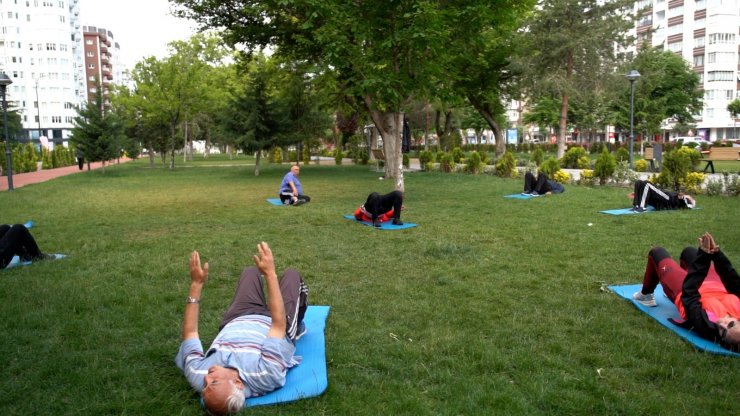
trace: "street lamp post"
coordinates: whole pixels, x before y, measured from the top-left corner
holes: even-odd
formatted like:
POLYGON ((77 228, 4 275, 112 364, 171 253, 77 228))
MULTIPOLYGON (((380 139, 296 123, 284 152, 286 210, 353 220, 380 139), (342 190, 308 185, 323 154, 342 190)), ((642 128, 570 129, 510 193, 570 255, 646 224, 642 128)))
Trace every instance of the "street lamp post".
POLYGON ((39 83, 40 79, 44 77, 44 74, 40 74, 39 76, 35 78, 35 86, 36 98, 38 129, 38 139, 40 144, 41 142, 42 131, 41 127, 40 108, 39 93, 38 88, 39 90, 39 83))
POLYGON ((640 73, 636 70, 630 70, 626 77, 630 83, 631 96, 630 101, 630 129, 629 152, 629 165, 630 169, 633 169, 633 153, 634 131, 634 82, 640 77, 640 73))
POLYGON ((7 176, 8 190, 13 191, 12 170, 12 152, 10 146, 8 131, 7 109, 6 90, 8 85, 12 84, 12 80, 4 73, 0 73, 0 93, 2 97, 2 102, 4 126, 4 135, 6 151, 7 167, 7 176))

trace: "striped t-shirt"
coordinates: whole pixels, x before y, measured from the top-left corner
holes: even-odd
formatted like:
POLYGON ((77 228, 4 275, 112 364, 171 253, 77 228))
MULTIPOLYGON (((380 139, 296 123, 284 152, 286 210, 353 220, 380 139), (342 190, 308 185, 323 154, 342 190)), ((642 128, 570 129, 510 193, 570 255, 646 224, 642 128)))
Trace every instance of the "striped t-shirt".
POLYGON ((259 315, 246 315, 234 319, 221 330, 204 355, 201 340, 195 338, 182 341, 175 360, 177 365, 183 372, 189 382, 196 391, 201 392, 204 386, 205 376, 211 366, 217 365, 237 369, 244 384, 246 397, 250 397, 263 395, 283 386, 288 369, 300 363, 302 357, 294 356, 295 346, 284 337, 280 339, 267 337, 271 322, 270 317, 259 315))

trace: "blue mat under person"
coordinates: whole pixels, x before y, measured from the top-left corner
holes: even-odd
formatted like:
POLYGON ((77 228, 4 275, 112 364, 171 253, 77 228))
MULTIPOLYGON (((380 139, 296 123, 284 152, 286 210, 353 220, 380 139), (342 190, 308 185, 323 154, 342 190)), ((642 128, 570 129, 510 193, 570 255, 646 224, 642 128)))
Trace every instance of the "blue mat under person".
POLYGON ((279 206, 289 205, 283 203, 280 198, 268 198, 266 201, 272 205, 279 206))
POLYGON ((405 222, 401 225, 395 225, 391 222, 382 222, 379 227, 374 227, 373 222, 367 221, 362 221, 358 220, 352 215, 344 215, 344 218, 354 221, 361 224, 375 228, 381 230, 399 230, 411 228, 418 226, 416 223, 411 223, 405 222))
POLYGON ((257 253, 252 257, 256 267, 247 267, 242 272, 231 304, 222 318, 218 334, 207 351, 203 350, 198 331, 199 306, 203 287, 208 279, 209 263, 201 264, 200 255, 196 250, 191 253, 189 263, 191 281, 183 317, 182 340, 175 362, 193 388, 201 394, 204 406, 212 414, 238 413, 245 405, 247 398, 262 396, 285 386, 288 370, 299 365, 303 358, 296 353, 296 343, 307 331, 304 320, 308 304, 308 288, 296 269, 286 269, 279 281, 277 276, 272 251, 266 242, 257 244, 257 253), (267 301, 264 292, 262 275, 267 289, 267 301))
POLYGON ((663 247, 655 247, 650 250, 642 286, 630 296, 624 294, 624 287, 611 287, 614 291, 640 305, 639 308, 654 317, 660 322, 703 350, 722 354, 740 356, 740 311, 740 277, 708 232, 699 238, 699 248, 688 247, 681 253, 680 264, 675 262, 663 247), (658 296, 663 312, 658 309, 659 303, 655 296, 660 286, 666 298, 658 296), (706 348, 711 343, 717 348, 706 348), (706 342, 697 343, 697 337, 706 342))

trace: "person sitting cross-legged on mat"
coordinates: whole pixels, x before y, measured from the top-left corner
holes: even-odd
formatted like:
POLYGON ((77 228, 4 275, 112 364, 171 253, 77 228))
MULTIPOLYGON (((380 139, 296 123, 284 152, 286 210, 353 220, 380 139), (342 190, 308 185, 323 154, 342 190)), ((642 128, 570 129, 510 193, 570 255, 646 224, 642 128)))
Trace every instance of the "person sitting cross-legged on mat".
POLYGON ((681 254, 680 265, 675 262, 664 248, 655 247, 650 250, 641 290, 633 294, 633 299, 646 306, 658 306, 653 294, 658 282, 666 295, 675 305, 683 321, 671 321, 694 332, 703 338, 719 343, 727 349, 740 352, 740 277, 709 232, 699 237, 699 249, 688 247, 681 254))
POLYGON ((400 218, 403 205, 403 192, 395 190, 387 194, 381 195, 376 192, 372 192, 367 198, 365 204, 356 209, 354 215, 355 219, 362 221, 372 221, 375 227, 380 227, 382 222, 392 220, 392 224, 397 225, 404 225, 400 218))
POLYGON ((536 178, 534 176, 531 172, 526 172, 524 179, 524 195, 531 195, 535 196, 542 195, 547 195, 555 193, 560 193, 564 192, 564 186, 556 181, 548 179, 545 173, 539 172, 536 178))
POLYGON ((300 167, 297 165, 293 165, 288 173, 283 178, 280 187, 279 196, 284 205, 301 205, 305 203, 310 202, 311 198, 303 193, 302 185, 298 178, 300 171, 300 167))
POLYGON ((691 196, 686 194, 668 191, 663 190, 646 180, 636 180, 634 187, 634 192, 629 194, 633 206, 632 211, 641 212, 645 212, 648 205, 652 206, 657 210, 686 209, 693 209, 696 205, 695 199, 691 196))
POLYGON ((13 257, 17 255, 23 261, 36 261, 57 258, 52 254, 45 254, 39 248, 35 240, 25 225, 19 224, 12 225, 4 224, 0 226, 0 270, 6 267, 10 264, 13 257))
POLYGON ((201 266, 200 255, 196 250, 191 254, 189 263, 191 283, 184 313, 181 344, 175 361, 193 388, 201 393, 205 406, 210 413, 219 415, 238 412, 245 405, 245 398, 264 395, 285 385, 287 370, 299 364, 302 358, 295 355, 295 343, 306 331, 303 320, 307 307, 308 289, 298 272, 293 269, 286 269, 279 282, 276 274, 273 255, 267 243, 262 242, 257 246, 258 252, 252 257, 256 267, 246 267, 240 277, 231 305, 224 315, 220 325, 218 334, 207 351, 203 351, 198 331, 199 305, 202 289, 208 278, 208 262, 201 266), (267 303, 263 291, 261 273, 264 277, 267 288, 267 303))

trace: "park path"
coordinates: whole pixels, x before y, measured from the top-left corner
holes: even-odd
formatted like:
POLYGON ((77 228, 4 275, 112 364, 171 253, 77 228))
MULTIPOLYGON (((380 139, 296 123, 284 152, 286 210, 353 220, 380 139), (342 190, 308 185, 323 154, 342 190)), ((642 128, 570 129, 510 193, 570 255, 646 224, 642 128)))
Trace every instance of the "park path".
MULTIPOLYGON (((34 172, 20 173, 13 173, 13 188, 19 188, 26 185, 48 181, 59 177, 83 172, 87 171, 87 163, 80 171, 76 163, 75 165, 52 169, 45 169, 34 172)), ((0 191, 8 191, 8 186, 7 175, 0 177, 0 191)), ((90 164, 90 169, 97 169, 102 167, 102 162, 95 162, 90 164)), ((126 162, 130 160, 129 158, 121 158, 120 163, 126 162)), ((116 165, 116 161, 112 162, 107 162, 106 166, 116 165)))

